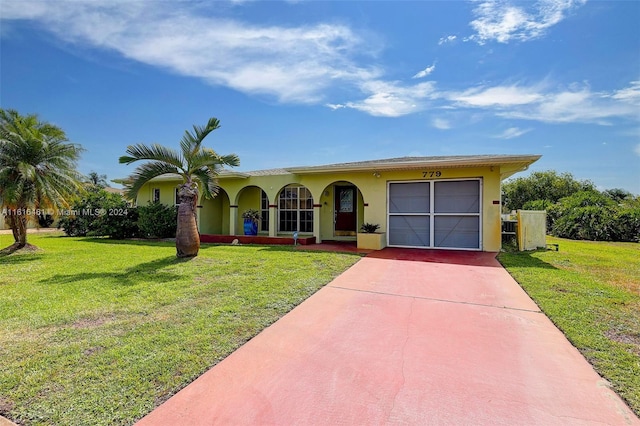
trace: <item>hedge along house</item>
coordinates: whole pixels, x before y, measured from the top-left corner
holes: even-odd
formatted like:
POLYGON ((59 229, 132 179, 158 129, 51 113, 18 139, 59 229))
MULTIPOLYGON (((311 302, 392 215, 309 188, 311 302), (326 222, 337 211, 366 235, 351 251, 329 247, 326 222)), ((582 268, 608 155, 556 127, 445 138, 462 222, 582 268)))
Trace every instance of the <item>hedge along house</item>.
MULTIPOLYGON (((291 237, 295 231, 299 238, 311 237, 317 243, 329 240, 356 240, 357 232, 363 223, 379 224, 383 245, 399 247, 499 251, 501 247, 501 181, 520 171, 539 159, 540 155, 480 155, 475 156, 407 157, 368 161, 248 172, 223 171, 219 177, 220 194, 212 200, 200 199, 197 221, 201 235, 239 236, 244 234, 242 214, 247 209, 259 210, 262 218, 259 227, 259 235, 273 237, 291 237)), ((177 205, 177 188, 181 181, 178 175, 164 175, 149 181, 138 193, 138 206, 154 201, 177 205)))

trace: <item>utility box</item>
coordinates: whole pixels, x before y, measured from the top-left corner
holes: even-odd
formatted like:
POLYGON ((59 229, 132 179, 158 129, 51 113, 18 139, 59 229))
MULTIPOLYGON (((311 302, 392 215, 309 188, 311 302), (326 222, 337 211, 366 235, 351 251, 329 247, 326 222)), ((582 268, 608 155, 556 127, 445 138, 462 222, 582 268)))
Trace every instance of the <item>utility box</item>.
POLYGON ((518 247, 520 251, 534 250, 538 248, 542 248, 546 247, 546 211, 517 210, 517 235, 518 247))

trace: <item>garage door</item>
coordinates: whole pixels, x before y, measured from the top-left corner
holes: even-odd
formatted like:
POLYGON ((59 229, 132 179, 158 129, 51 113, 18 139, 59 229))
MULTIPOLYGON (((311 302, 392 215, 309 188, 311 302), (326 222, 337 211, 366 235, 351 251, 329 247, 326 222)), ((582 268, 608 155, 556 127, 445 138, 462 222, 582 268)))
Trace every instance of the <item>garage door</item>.
POLYGON ((481 249, 481 179, 466 180, 392 182, 388 183, 388 246, 462 249, 481 249))

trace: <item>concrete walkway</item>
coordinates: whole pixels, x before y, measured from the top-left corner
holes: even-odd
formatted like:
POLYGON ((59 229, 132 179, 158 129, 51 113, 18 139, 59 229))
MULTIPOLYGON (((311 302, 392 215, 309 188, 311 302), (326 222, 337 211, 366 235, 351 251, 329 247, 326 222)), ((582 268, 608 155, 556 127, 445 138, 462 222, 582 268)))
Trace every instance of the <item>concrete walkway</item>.
POLYGON ((453 252, 387 249, 372 253, 140 421, 139 425, 374 425, 385 424, 482 425, 640 425, 639 420, 529 298, 490 253, 453 252))

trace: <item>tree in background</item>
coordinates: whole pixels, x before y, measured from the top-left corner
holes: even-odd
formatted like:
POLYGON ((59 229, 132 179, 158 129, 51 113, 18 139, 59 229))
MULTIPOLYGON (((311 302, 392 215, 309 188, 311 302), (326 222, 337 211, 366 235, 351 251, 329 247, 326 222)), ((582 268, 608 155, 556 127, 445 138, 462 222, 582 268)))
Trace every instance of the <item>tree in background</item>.
POLYGON ((69 204, 69 200, 81 187, 80 176, 76 169, 76 164, 83 149, 78 145, 69 143, 65 133, 61 128, 39 120, 36 114, 21 116, 17 111, 10 109, 0 109, 0 194, 1 206, 7 213, 7 220, 12 230, 15 243, 7 249, 11 252, 27 246, 27 219, 31 210, 67 208, 69 204))
POLYGON ((507 211, 519 209, 530 210, 547 210, 547 232, 559 237, 574 239, 606 241, 640 241, 640 198, 625 190, 617 188, 598 191, 592 182, 575 180, 570 173, 559 174, 555 171, 533 172, 529 177, 514 179, 503 184, 503 199, 507 211))
POLYGON ((180 152, 171 149, 158 144, 146 145, 142 144, 130 145, 127 149, 127 155, 120 157, 119 162, 125 164, 130 164, 137 161, 150 160, 138 166, 133 173, 127 180, 126 197, 135 200, 138 192, 144 184, 156 177, 166 174, 178 174, 182 177, 183 181, 178 190, 179 204, 176 234, 176 248, 178 257, 190 257, 197 256, 200 245, 200 239, 196 221, 196 208, 200 189, 205 198, 212 198, 218 193, 218 187, 216 178, 223 165, 234 166, 239 165, 239 159, 235 154, 225 155, 219 155, 213 150, 202 146, 203 141, 211 132, 219 127, 219 120, 211 117, 205 127, 193 125, 193 132, 186 131, 180 142, 180 152))
POLYGON ((633 200, 634 197, 632 193, 623 189, 617 188, 603 190, 603 194, 610 198, 617 203, 623 203, 629 200, 633 200))
POLYGON ((104 174, 100 175, 96 172, 95 171, 91 171, 87 176, 84 182, 95 187, 104 188, 108 186, 107 178, 107 175, 104 174))
POLYGON ((513 179, 506 182, 502 185, 503 201, 504 208, 507 212, 512 210, 523 209, 527 202, 537 202, 536 207, 547 206, 557 203, 561 198, 569 196, 580 191, 595 190, 595 185, 591 182, 587 180, 581 181, 575 179, 572 174, 568 173, 559 174, 555 171, 551 170, 549 171, 533 172, 530 176, 513 179))

